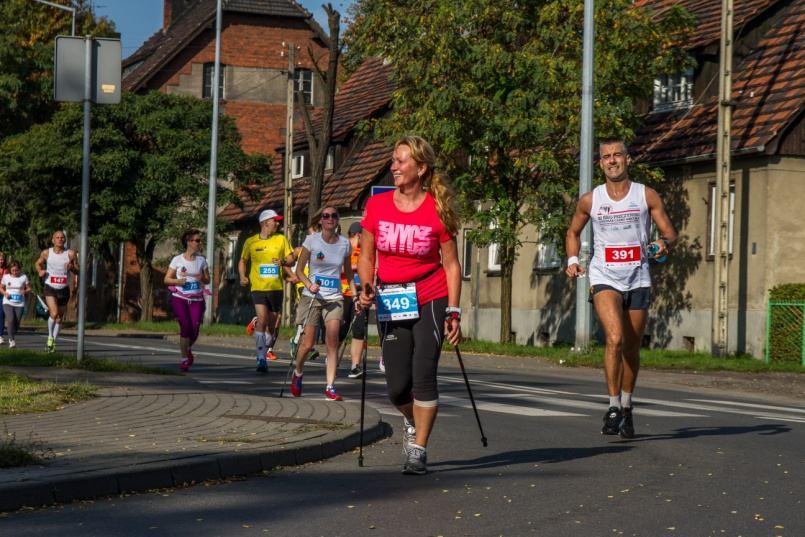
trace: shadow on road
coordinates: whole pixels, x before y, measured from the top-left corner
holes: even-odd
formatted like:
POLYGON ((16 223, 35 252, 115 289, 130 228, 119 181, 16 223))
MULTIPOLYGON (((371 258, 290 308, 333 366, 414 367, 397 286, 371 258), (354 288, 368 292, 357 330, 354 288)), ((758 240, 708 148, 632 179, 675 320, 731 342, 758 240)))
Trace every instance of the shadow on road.
POLYGON ((778 424, 761 424, 753 426, 734 426, 712 427, 689 427, 681 428, 669 433, 654 435, 638 435, 631 441, 648 441, 663 440, 686 439, 707 436, 726 436, 756 433, 760 435, 776 435, 786 433, 792 431, 789 426, 778 424))
POLYGON ((605 446, 586 448, 552 448, 511 451, 492 454, 474 459, 440 461, 434 464, 429 465, 429 469, 434 472, 447 472, 459 470, 491 468, 518 464, 535 463, 556 463, 570 460, 581 459, 608 454, 619 453, 631 450, 631 447, 624 445, 605 446))

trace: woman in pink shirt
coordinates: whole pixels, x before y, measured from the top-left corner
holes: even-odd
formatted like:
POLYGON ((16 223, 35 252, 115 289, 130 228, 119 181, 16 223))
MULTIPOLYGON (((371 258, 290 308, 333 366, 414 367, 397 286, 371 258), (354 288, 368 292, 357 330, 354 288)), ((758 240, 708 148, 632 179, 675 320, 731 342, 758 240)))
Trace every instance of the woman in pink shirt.
POLYGON ((427 470, 427 445, 438 411, 437 369, 443 338, 456 345, 461 338, 460 315, 461 272, 455 238, 460 224, 453 206, 453 195, 444 177, 435 170, 435 152, 428 142, 418 136, 406 136, 395 144, 391 167, 396 190, 373 196, 367 203, 362 223, 361 250, 358 266, 361 282, 372 282, 376 261, 378 286, 370 293, 362 286, 359 298, 360 306, 367 309, 376 299, 381 336, 381 351, 385 361, 388 397, 403 415, 403 449, 406 456, 403 474, 425 474, 427 470))

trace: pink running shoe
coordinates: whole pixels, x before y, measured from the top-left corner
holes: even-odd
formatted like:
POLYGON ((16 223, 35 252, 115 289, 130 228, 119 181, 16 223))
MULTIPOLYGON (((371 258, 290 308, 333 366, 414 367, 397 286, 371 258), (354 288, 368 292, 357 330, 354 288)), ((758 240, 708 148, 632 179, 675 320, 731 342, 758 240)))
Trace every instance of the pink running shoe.
POLYGON ((302 381, 303 375, 297 375, 294 370, 291 382, 291 392, 294 397, 300 397, 302 393, 302 381))
POLYGON ((189 349, 188 348, 187 354, 188 366, 192 366, 194 362, 194 357, 191 350, 189 349))
POLYGON ((189 372, 190 362, 188 358, 183 358, 180 364, 180 371, 185 372, 189 372))
POLYGON ((334 386, 327 386, 325 392, 325 398, 329 401, 343 401, 342 395, 338 394, 334 386))

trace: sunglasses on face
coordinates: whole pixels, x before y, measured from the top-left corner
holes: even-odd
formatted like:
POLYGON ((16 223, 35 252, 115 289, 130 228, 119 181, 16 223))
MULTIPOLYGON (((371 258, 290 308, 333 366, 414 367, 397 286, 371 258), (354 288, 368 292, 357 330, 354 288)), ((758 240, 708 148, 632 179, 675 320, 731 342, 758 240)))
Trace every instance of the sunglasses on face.
POLYGON ((339 219, 339 215, 336 213, 322 213, 321 218, 324 219, 339 219))

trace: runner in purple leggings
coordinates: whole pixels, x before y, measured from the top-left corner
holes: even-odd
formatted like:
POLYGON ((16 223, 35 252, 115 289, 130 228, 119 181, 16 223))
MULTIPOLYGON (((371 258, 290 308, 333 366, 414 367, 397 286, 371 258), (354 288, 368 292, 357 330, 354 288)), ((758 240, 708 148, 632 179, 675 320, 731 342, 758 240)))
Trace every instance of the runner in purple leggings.
POLYGON ((181 359, 180 370, 184 372, 188 371, 194 360, 191 348, 198 336, 205 309, 204 294, 204 285, 210 282, 209 268, 205 258, 198 254, 201 246, 201 232, 197 229, 189 229, 182 234, 181 241, 185 251, 172 259, 165 277, 164 282, 172 292, 171 305, 180 328, 180 343, 181 359))

